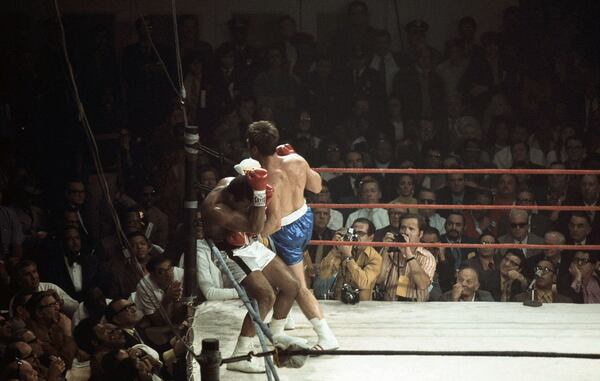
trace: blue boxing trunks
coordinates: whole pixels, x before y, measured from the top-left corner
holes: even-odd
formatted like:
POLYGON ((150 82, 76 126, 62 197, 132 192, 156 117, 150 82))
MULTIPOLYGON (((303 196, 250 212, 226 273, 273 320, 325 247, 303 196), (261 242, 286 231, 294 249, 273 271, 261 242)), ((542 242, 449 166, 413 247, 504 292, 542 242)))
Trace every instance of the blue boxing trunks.
POLYGON ((303 253, 311 238, 313 225, 313 214, 310 208, 304 203, 302 207, 287 216, 282 218, 281 222, 282 228, 270 236, 274 245, 276 254, 289 266, 299 263, 303 260, 303 253))

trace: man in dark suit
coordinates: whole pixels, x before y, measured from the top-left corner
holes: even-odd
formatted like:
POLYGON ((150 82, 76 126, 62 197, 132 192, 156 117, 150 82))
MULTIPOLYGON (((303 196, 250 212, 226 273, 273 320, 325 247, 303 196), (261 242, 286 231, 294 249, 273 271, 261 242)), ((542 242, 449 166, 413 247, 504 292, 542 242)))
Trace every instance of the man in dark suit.
MULTIPOLYGON (((476 197, 477 192, 476 189, 465 184, 465 178, 464 174, 448 174, 446 177, 446 185, 437 191, 436 190, 437 202, 440 204, 472 204, 476 197)), ((446 218, 450 212, 449 210, 440 210, 439 214, 446 218)))
MULTIPOLYGON (((332 199, 335 203, 354 203, 358 202, 358 192, 361 174, 349 174, 345 173, 329 181, 329 188, 331 193, 332 199)), ((349 168, 364 168, 364 163, 362 153, 355 151, 349 151, 345 157, 345 165, 349 168)), ((345 209, 349 214, 349 209, 345 209)))
MULTIPOLYGON (((463 236, 463 231, 465 222, 465 218, 462 212, 456 211, 450 211, 446 219, 445 226, 446 234, 442 235, 441 242, 458 244, 463 243, 477 243, 476 241, 466 236, 463 236)), ((457 270, 467 263, 469 253, 473 251, 472 249, 455 247, 445 250, 447 260, 453 262, 455 270, 457 270)))
POLYGON ((48 259, 40 269, 44 275, 44 279, 61 287, 65 292, 78 301, 82 301, 84 296, 88 289, 98 286, 106 295, 112 295, 112 280, 110 275, 103 268, 99 260, 91 253, 82 249, 80 235, 78 229, 72 228, 65 228, 61 247, 52 255, 48 259))
POLYGON ((421 47, 418 51, 417 59, 415 63, 404 68, 397 73, 394 84, 394 93, 398 95, 404 108, 404 114, 405 120, 415 120, 424 115, 429 117, 438 118, 444 115, 445 105, 445 93, 443 81, 440 77, 434 70, 432 59, 432 50, 427 47, 421 47))
MULTIPOLYGON (((524 244, 543 244, 544 242, 543 238, 529 231, 529 214, 526 210, 518 209, 511 209, 509 216, 509 233, 498 238, 499 243, 524 244)), ((540 250, 536 249, 521 249, 527 258, 540 253, 540 250)), ((502 254, 507 251, 504 248, 502 254)))
POLYGON ((453 286, 452 290, 445 292, 442 296, 441 301, 453 301, 474 302, 478 301, 493 302, 494 299, 491 293, 487 291, 479 289, 480 285, 477 272, 473 269, 468 267, 462 269, 457 276, 457 281, 453 286))
MULTIPOLYGON (((525 263, 524 274, 528 279, 533 279, 535 271, 534 268, 540 260, 547 260, 551 262, 555 269, 557 291, 561 294, 565 295, 569 295, 570 289, 569 260, 563 258, 562 250, 558 249, 545 249, 542 252, 527 258, 525 263)), ((566 240, 564 235, 557 231, 548 231, 544 236, 544 244, 549 245, 564 245, 566 240)))
POLYGON ((135 303, 130 300, 119 298, 111 301, 105 308, 105 316, 107 321, 122 329, 129 346, 132 346, 138 344, 143 344, 142 336, 137 332, 136 327, 140 319, 137 316, 137 311, 135 303))

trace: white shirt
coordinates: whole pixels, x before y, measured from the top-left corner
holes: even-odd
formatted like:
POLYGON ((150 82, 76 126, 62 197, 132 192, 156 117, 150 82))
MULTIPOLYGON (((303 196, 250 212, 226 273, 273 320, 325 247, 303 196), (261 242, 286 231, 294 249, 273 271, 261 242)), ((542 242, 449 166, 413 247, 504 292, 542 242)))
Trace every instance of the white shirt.
POLYGON ((429 217, 429 226, 433 228, 435 228, 439 231, 440 235, 442 235, 446 233, 445 229, 445 225, 446 219, 438 214, 439 213, 436 213, 429 217))
MULTIPOLYGON (((386 95, 391 94, 393 89, 394 79, 399 69, 395 62, 394 58, 390 52, 383 56, 385 70, 385 79, 386 95)), ((369 67, 374 70, 379 71, 380 66, 380 62, 382 58, 380 55, 375 55, 372 59, 369 67)))
MULTIPOLYGON (((237 299, 238 297, 237 291, 233 288, 225 288, 224 285, 223 275, 217 265, 213 260, 211 250, 205 239, 201 240, 197 240, 197 273, 198 285, 202 293, 207 300, 220 300, 237 299)), ((182 255, 179 262, 180 268, 184 269, 184 255, 182 255)))
POLYGON ((66 257, 64 257, 64 262, 74 287, 75 292, 80 292, 82 289, 82 268, 80 264, 75 261, 71 267, 66 257))
POLYGON ((375 226, 376 231, 377 230, 389 225, 389 218, 388 213, 386 209, 378 208, 372 209, 360 209, 350 214, 346 223, 346 227, 351 227, 354 221, 358 218, 367 218, 372 221, 375 226))
POLYGON ((343 227, 343 217, 342 213, 337 210, 333 209, 330 209, 330 218, 327 227, 328 228, 335 231, 343 227))
MULTIPOLYGON (((510 146, 508 146, 503 148, 494 155, 493 161, 499 169, 507 169, 511 168, 513 164, 510 146)), ((539 165, 546 167, 546 162, 544 154, 542 151, 534 147, 530 147, 530 159, 531 163, 539 165)))
MULTIPOLYGON (((141 310, 144 316, 153 314, 156 310, 155 302, 152 297, 152 293, 159 304, 162 300, 165 293, 151 278, 151 274, 147 274, 139 282, 136 289, 136 304, 141 310)), ((174 280, 183 283, 184 271, 182 268, 177 267, 173 267, 174 276, 174 280)))

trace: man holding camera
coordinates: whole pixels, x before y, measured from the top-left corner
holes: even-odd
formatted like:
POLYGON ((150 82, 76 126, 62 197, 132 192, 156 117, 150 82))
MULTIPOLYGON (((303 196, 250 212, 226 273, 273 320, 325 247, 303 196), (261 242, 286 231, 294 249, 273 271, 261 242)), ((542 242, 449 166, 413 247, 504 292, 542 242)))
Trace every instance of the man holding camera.
MULTIPOLYGON (((372 291, 376 280, 380 272, 382 260, 380 255, 373 247, 361 246, 339 246, 332 249, 322 261, 320 267, 320 276, 323 278, 331 277, 337 275, 334 288, 335 292, 335 298, 338 300, 343 300, 344 292, 349 292, 358 289, 358 300, 363 301, 371 300, 372 291)), ((354 241, 368 242, 373 240, 375 228, 372 222, 365 218, 357 218, 352 225, 353 233, 348 229, 348 234, 344 235, 343 230, 339 230, 334 236, 334 240, 339 241, 354 241)), ((356 296, 350 295, 346 300, 350 302, 356 296)))
MULTIPOLYGON (((435 258, 430 251, 422 247, 403 247, 398 250, 387 249, 383 251, 383 262, 382 271, 379 277, 379 284, 384 293, 384 300, 413 301, 427 301, 429 296, 429 288, 433 279, 436 267, 435 258)), ((427 225, 421 215, 409 213, 402 216, 400 223, 400 236, 395 236, 388 232, 383 241, 391 242, 402 242, 419 243, 423 235, 423 231, 427 225)))

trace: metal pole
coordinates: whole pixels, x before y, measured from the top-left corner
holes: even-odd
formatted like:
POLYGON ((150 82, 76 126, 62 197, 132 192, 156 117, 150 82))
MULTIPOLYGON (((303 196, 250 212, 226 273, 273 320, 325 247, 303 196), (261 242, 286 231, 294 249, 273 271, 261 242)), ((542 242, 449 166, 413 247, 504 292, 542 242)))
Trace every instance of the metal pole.
POLYGON ((204 339, 202 342, 202 350, 198 359, 200 365, 201 381, 220 381, 220 376, 221 354, 219 350, 219 341, 216 339, 204 339))
POLYGON ((196 232, 195 223, 198 206, 196 187, 196 168, 198 151, 196 147, 199 141, 198 127, 194 126, 185 126, 184 142, 185 146, 185 199, 184 203, 185 213, 186 233, 184 259, 184 289, 183 294, 185 303, 191 303, 193 298, 197 292, 197 266, 196 259, 197 253, 196 232))

